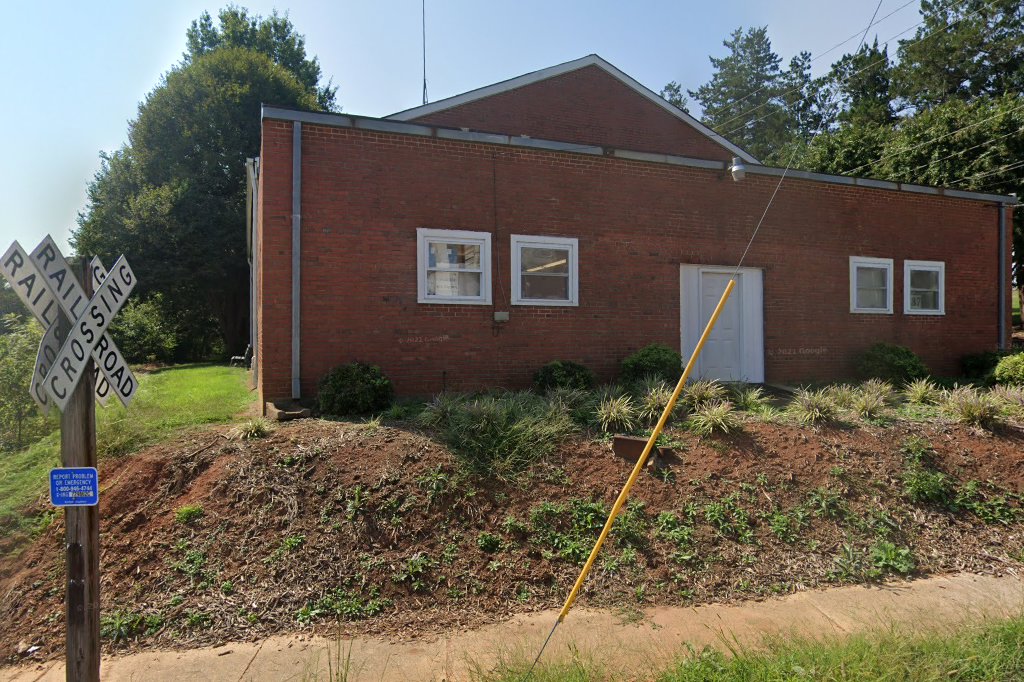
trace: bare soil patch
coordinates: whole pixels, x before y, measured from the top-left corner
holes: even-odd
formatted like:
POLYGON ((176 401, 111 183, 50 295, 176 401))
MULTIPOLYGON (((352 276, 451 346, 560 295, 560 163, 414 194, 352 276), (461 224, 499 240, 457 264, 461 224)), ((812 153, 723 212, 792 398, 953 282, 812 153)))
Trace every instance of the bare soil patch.
MULTIPOLYGON (((346 634, 405 640, 501 621, 518 614, 560 607, 601 524, 630 467, 604 443, 576 438, 513 484, 460 474, 455 457, 428 434, 416 430, 306 419, 283 425, 264 440, 238 441, 222 430, 201 431, 101 466, 102 598, 107 650, 204 646, 300 631, 333 632, 339 619, 346 634), (189 504, 202 508, 202 516, 186 523, 175 512, 189 504)), ((612 536, 578 604, 634 610, 655 605, 690 605, 766 597, 831 585, 892 577, 897 571, 872 555, 881 542, 910 552, 913 576, 964 571, 996 575, 1019 570, 1024 552, 1019 494, 1024 490, 1024 433, 1013 427, 996 434, 947 425, 903 424, 815 430, 749 421, 740 434, 702 439, 680 432, 678 456, 663 475, 645 474, 636 486, 630 523, 612 536), (983 495, 1005 513, 988 523, 969 510, 911 503, 902 486, 908 458, 900 447, 911 436, 931 444, 930 465, 958 486, 977 480, 983 495), (779 514, 791 520, 792 533, 785 533, 779 514)), ((24 661, 28 647, 39 646, 30 656, 43 660, 62 654, 64 572, 60 515, 25 551, 0 563, 0 662, 24 661)))

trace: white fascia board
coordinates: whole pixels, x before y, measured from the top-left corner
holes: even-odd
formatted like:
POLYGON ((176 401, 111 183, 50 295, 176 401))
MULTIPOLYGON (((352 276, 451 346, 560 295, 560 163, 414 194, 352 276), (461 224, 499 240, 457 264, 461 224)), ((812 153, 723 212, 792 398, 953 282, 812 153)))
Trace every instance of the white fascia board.
POLYGON ((756 158, 718 134, 597 55, 593 54, 582 58, 543 69, 431 103, 392 114, 385 118, 400 121, 407 121, 519 88, 589 66, 596 66, 602 69, 639 94, 745 161, 754 164, 761 164, 756 158))

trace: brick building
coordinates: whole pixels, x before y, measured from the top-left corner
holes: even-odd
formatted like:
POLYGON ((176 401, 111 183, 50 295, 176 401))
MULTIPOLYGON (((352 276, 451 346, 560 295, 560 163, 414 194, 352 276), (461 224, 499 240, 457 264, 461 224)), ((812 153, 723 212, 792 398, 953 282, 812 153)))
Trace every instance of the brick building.
MULTIPOLYGON (((381 365, 401 396, 496 386, 527 387, 536 368, 555 358, 583 362, 605 380, 613 378, 623 357, 654 341, 690 352, 783 173, 753 158, 598 57, 591 56, 380 119, 263 107, 261 157, 251 164, 254 374, 262 399, 313 398, 319 378, 332 366, 355 360, 381 365), (736 162, 746 167, 742 180, 729 171, 736 162)), ((879 340, 909 346, 939 375, 957 374, 961 355, 997 348, 1008 343, 1011 197, 795 171, 789 172, 740 270, 736 290, 696 370, 702 377, 787 383, 850 377, 858 353, 879 340)))

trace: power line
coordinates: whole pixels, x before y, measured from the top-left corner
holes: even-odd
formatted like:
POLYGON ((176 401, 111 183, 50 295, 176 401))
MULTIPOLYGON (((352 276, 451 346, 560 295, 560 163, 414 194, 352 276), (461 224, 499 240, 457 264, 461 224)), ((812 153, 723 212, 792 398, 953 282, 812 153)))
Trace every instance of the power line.
MULTIPOLYGON (((990 0, 985 5, 964 17, 948 23, 942 27, 935 29, 922 37, 908 42, 912 44, 923 42, 939 32, 947 29, 954 24, 966 20, 991 6, 997 0, 990 0)), ((741 125, 727 131, 720 133, 724 138, 753 124, 764 120, 778 112, 774 111, 761 117, 748 121, 741 125)), ((874 61, 849 75, 846 81, 888 60, 886 57, 874 61)), ((761 104, 716 126, 720 129, 724 124, 750 114, 768 105, 770 101, 761 104)), ((883 43, 887 43, 894 39, 923 24, 923 20, 886 39, 883 43)), ((801 103, 810 99, 810 97, 804 97, 788 105, 782 107, 783 111, 791 109, 801 103)), ((783 98, 787 95, 801 91, 800 86, 780 94, 779 98, 783 98)))
MULTIPOLYGON (((812 58, 807 64, 811 64, 837 49, 863 33, 859 30, 848 38, 825 51, 812 58)), ((887 19, 906 7, 918 1, 919 0, 910 0, 883 17, 867 27, 868 31, 872 25, 879 25, 887 19)), ((735 106, 766 89, 766 86, 763 86, 737 100, 732 106, 735 106)), ((719 126, 723 126, 765 105, 763 104, 747 112, 732 117, 718 124, 719 126)), ((795 89, 781 95, 783 96, 799 89, 795 89)), ((922 21, 909 28, 913 28, 924 22, 922 21)))
POLYGON ((959 179, 953 180, 951 184, 956 184, 968 181, 975 180, 992 175, 1022 167, 1024 167, 1024 160, 1018 161, 982 173, 979 173, 963 176, 959 179))
POLYGON ((936 163, 938 163, 981 147, 985 147, 1005 138, 1016 135, 1020 135, 1024 133, 1024 129, 1018 129, 971 147, 957 151, 944 157, 933 160, 906 171, 909 174, 929 167, 936 163))
POLYGON ((421 0, 422 19, 421 23, 422 27, 422 50, 423 54, 422 58, 423 68, 423 86, 422 101, 423 105, 428 104, 427 78, 426 67, 426 39, 425 16, 425 0, 421 0))

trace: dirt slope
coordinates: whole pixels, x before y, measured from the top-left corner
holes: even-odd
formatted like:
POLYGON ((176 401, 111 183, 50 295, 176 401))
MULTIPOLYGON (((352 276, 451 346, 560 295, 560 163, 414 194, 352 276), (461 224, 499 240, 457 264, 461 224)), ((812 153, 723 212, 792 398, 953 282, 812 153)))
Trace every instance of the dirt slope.
MULTIPOLYGON (((285 425, 264 440, 232 441, 219 431, 196 434, 102 466, 102 605, 107 650, 208 645, 318 628, 327 633, 340 618, 345 632, 401 640, 503 620, 512 615, 560 606, 630 466, 601 442, 572 441, 514 485, 460 475, 452 455, 428 435, 411 429, 308 420, 285 425), (177 510, 194 505, 191 520, 177 510)), ((736 436, 706 440, 679 433, 679 455, 664 475, 644 475, 635 489, 636 500, 589 580, 579 606, 614 606, 628 611, 653 605, 687 605, 771 596, 847 582, 963 571, 996 574, 1019 568, 1024 549, 1019 494, 1024 486, 1024 437, 1012 429, 996 435, 949 426, 810 430, 751 422, 736 436), (913 434, 932 446, 929 468, 944 472, 961 492, 966 481, 980 481, 971 510, 910 502, 903 493, 907 458, 900 446, 913 434)), ((23 660, 30 645, 37 660, 62 654, 63 580, 60 518, 25 551, 0 562, 0 661, 23 660)))

